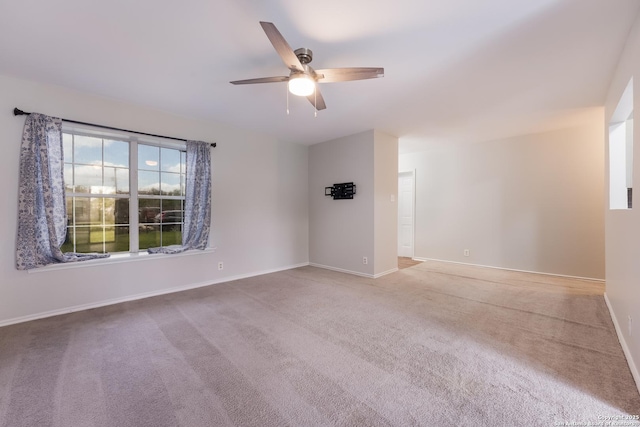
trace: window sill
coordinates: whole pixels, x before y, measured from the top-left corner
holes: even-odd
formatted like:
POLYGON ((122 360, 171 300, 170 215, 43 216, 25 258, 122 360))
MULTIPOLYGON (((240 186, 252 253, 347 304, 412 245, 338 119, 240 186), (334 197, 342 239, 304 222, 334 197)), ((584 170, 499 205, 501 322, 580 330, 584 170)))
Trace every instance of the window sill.
POLYGON ((145 261, 156 260, 168 257, 187 257, 214 253, 217 247, 211 247, 203 250, 191 250, 176 254, 148 254, 147 252, 135 253, 119 253, 113 254, 108 258, 104 258, 92 260, 66 263, 53 264, 38 268, 27 270, 28 273, 41 273, 60 270, 99 266, 110 264, 124 263, 145 261))

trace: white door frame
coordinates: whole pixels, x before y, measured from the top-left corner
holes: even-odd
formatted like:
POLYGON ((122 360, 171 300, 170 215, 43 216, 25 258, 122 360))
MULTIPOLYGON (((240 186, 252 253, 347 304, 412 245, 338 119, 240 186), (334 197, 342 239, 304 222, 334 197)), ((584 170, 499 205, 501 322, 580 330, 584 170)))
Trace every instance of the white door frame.
MULTIPOLYGON (((411 253, 410 257, 413 259, 415 255, 415 232, 416 214, 415 216, 416 208, 416 171, 414 168, 413 170, 399 171, 398 177, 405 176, 409 175, 412 180, 412 190, 411 199, 412 207, 411 205, 412 213, 411 236, 411 253)), ((401 219, 400 212, 400 200, 398 200, 398 229, 400 229, 400 223, 401 219)), ((398 255, 400 247, 398 242, 398 255)), ((400 239, 397 241, 400 242, 400 239)))

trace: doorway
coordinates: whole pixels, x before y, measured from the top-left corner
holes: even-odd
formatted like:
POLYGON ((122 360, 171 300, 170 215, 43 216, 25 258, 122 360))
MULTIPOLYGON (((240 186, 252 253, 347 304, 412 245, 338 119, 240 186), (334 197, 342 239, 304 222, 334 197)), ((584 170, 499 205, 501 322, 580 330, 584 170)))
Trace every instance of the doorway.
POLYGON ((400 172, 398 176, 398 257, 414 258, 414 249, 415 197, 415 171, 407 171, 405 172, 400 172))

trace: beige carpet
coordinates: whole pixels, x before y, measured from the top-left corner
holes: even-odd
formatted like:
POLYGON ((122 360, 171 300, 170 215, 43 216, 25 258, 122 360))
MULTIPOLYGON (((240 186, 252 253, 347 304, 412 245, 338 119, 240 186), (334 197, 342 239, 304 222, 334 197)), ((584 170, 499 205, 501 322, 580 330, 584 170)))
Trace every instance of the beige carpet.
POLYGON ((603 418, 640 414, 640 397, 630 374, 603 299, 603 285, 592 282, 429 262, 374 280, 308 267, 53 318, 0 328, 0 426, 285 426, 551 426, 572 423, 599 423, 603 418))

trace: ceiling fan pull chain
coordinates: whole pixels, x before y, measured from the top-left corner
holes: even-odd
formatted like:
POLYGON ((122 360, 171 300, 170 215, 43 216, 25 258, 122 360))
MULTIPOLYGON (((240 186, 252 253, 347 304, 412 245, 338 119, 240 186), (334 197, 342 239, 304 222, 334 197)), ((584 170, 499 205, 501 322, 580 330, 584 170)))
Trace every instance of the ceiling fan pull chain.
POLYGON ((286 94, 287 92, 286 99, 286 104, 287 106, 286 111, 288 116, 289 114, 289 91, 287 88, 286 94))
POLYGON ((315 91, 314 89, 314 118, 317 118, 317 87, 315 91))

